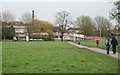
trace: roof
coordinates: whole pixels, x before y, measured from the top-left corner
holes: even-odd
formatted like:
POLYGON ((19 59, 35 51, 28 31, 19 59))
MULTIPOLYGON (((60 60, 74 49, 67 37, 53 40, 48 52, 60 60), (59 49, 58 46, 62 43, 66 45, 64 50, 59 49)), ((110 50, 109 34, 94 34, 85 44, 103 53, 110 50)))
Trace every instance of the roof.
POLYGON ((20 26, 24 26, 29 25, 20 21, 16 21, 14 22, 2 22, 3 25, 11 25, 20 26))
POLYGON ((68 30, 79 30, 81 28, 68 28, 68 30))
POLYGON ((29 24, 26 24, 20 21, 17 21, 13 23, 18 26, 24 26, 29 24))

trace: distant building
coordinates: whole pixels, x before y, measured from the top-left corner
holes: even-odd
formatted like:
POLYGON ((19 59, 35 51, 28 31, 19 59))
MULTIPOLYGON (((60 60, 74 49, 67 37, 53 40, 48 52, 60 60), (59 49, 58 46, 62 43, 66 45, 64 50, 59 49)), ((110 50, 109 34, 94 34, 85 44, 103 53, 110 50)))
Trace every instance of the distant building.
MULTIPOLYGON (((83 33, 79 31, 79 28, 71 28, 67 29, 68 30, 64 33, 63 37, 63 40, 72 41, 80 40, 84 40, 86 38, 85 35, 81 34, 83 33)), ((58 26, 57 26, 55 28, 54 26, 53 32, 54 30, 53 36, 54 34, 54 39, 57 40, 61 40, 61 34, 58 26)))
POLYGON ((19 21, 16 21, 16 23, 15 21, 13 26, 15 29, 15 36, 16 36, 18 40, 26 40, 27 34, 27 24, 25 24, 19 21))

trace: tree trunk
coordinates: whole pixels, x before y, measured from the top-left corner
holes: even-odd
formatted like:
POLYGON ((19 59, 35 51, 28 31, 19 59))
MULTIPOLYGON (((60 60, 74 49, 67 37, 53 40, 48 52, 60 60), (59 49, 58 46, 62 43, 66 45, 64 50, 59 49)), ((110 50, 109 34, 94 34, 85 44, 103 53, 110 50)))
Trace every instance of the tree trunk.
POLYGON ((63 34, 65 33, 61 33, 61 41, 63 41, 63 34))
POLYGON ((4 37, 4 41, 6 38, 7 37, 4 37))

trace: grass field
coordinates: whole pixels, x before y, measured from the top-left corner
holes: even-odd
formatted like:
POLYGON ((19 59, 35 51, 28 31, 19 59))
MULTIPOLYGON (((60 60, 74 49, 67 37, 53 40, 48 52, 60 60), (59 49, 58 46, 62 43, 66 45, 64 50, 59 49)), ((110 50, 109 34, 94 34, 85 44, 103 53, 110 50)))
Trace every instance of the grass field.
POLYGON ((118 60, 112 57, 107 56, 102 54, 100 54, 90 51, 86 49, 81 49, 69 44, 65 42, 3 42, 2 45, 3 59, 2 72, 5 73, 117 73, 118 71, 118 60))
POLYGON ((2 72, 2 42, 0 42, 0 75, 2 72))
MULTIPOLYGON (((96 47, 96 45, 95 41, 83 41, 79 43, 82 45, 84 45, 90 47, 96 47)), ((102 49, 106 50, 105 42, 104 41, 100 41, 99 44, 99 46, 98 47, 102 49)), ((120 45, 118 48, 118 45, 116 49, 119 53, 120 51, 120 45)), ((110 50, 112 50, 112 47, 110 47, 110 50)))

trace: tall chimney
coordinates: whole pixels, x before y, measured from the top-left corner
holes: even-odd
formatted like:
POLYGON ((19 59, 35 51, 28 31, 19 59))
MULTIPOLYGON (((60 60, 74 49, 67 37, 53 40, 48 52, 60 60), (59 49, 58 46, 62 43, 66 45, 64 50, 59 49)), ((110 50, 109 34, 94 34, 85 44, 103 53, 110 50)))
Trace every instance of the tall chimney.
POLYGON ((32 23, 34 26, 34 10, 32 10, 32 23))

